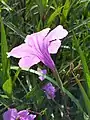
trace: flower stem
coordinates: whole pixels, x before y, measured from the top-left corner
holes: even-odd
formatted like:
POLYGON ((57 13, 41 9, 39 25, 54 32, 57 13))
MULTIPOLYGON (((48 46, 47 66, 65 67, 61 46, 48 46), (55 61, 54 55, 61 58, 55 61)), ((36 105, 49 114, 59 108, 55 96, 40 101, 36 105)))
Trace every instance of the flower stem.
POLYGON ((54 72, 53 72, 55 77, 60 89, 61 89, 62 93, 64 93, 64 89, 63 84, 58 73, 57 69, 55 68, 54 72))

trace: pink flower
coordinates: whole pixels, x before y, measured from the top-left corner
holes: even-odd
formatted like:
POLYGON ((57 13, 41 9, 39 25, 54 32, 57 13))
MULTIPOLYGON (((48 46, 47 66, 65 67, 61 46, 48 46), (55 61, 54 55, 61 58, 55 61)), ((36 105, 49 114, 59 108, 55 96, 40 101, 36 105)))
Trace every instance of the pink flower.
POLYGON ((59 25, 60 26, 57 26, 54 30, 50 31, 50 28, 43 29, 42 31, 36 33, 30 34, 32 35, 27 35, 25 39, 25 43, 22 44, 14 48, 8 53, 8 57, 12 56, 18 58, 20 58, 19 62, 19 66, 23 69, 28 69, 32 66, 40 62, 40 61, 42 62, 48 67, 53 70, 55 69, 55 65, 50 55, 50 53, 53 54, 57 53, 57 52, 61 45, 61 41, 58 39, 62 39, 67 36, 68 33, 67 30, 64 29, 63 26, 59 25))
POLYGON ((34 120, 34 119, 36 116, 37 115, 29 114, 28 110, 23 110, 19 112, 16 112, 18 111, 14 108, 12 109, 8 109, 3 115, 3 119, 6 120, 34 120))

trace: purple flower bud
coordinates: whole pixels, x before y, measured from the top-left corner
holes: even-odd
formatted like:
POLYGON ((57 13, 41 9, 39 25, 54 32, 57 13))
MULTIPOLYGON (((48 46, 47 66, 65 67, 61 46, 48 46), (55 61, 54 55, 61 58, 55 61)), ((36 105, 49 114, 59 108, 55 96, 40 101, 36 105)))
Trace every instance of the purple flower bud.
POLYGON ((55 94, 56 90, 54 86, 50 83, 47 83, 43 88, 44 91, 48 99, 54 99, 55 98, 55 94))
POLYGON ((45 75, 47 74, 47 70, 45 69, 43 70, 38 70, 41 74, 42 72, 42 76, 39 76, 39 78, 42 82, 44 79, 43 75, 45 75))

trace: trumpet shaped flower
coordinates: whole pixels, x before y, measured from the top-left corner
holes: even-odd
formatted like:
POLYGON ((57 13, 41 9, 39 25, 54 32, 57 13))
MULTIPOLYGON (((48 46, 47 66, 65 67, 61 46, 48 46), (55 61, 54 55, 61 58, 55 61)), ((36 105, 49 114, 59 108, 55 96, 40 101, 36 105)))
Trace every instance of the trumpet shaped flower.
POLYGON ((61 41, 60 40, 67 36, 68 33, 67 30, 64 29, 63 26, 60 25, 56 27, 56 28, 51 31, 50 32, 50 28, 43 29, 42 31, 36 33, 30 34, 32 35, 27 35, 25 39, 25 43, 22 44, 14 48, 8 53, 8 57, 12 56, 18 58, 20 58, 19 62, 19 66, 23 69, 28 69, 32 66, 40 62, 40 61, 42 62, 48 67, 52 70, 56 69, 55 68, 55 65, 50 55, 50 54, 54 54, 57 53, 57 52, 61 45, 61 41))
POLYGON ((37 115, 29 114, 28 110, 24 110, 17 112, 18 111, 14 108, 12 109, 8 109, 8 111, 6 111, 3 115, 3 120, 34 120, 34 119, 36 116, 37 115))

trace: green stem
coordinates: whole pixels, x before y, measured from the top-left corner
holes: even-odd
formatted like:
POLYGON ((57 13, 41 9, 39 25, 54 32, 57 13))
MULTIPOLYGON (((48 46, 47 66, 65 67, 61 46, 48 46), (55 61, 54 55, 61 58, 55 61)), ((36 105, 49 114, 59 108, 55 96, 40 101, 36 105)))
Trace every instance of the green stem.
POLYGON ((64 89, 63 84, 58 73, 57 69, 55 67, 55 71, 53 72, 55 77, 60 89, 61 89, 62 93, 64 93, 64 89))

